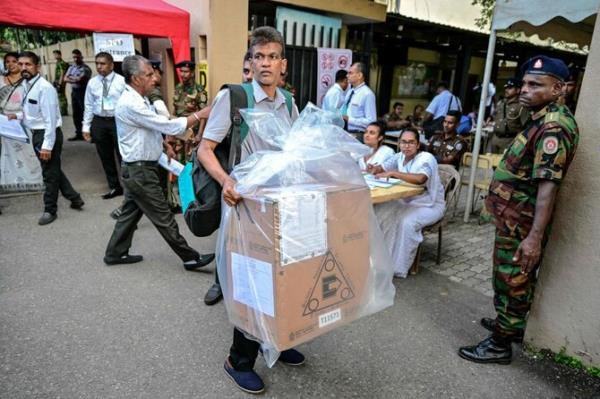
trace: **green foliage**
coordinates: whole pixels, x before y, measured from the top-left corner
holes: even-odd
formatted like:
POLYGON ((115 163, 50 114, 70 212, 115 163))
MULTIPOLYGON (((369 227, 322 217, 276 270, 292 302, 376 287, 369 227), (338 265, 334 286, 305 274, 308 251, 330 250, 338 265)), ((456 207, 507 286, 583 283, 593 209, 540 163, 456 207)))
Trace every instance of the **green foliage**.
POLYGON ((592 366, 585 366, 581 360, 572 356, 566 354, 566 347, 562 347, 560 351, 554 357, 554 361, 559 364, 562 364, 575 369, 579 369, 583 370, 589 374, 596 377, 600 377, 600 368, 592 366))
POLYGON ((482 10, 481 16, 475 19, 475 24, 481 29, 489 29, 491 25, 491 21, 496 0, 472 0, 472 6, 480 6, 482 10))
POLYGON ((50 45, 57 43, 74 39, 81 37, 80 33, 53 31, 32 29, 11 27, 4 27, 0 27, 0 43, 12 50, 20 49, 21 50, 32 49, 38 47, 50 45))

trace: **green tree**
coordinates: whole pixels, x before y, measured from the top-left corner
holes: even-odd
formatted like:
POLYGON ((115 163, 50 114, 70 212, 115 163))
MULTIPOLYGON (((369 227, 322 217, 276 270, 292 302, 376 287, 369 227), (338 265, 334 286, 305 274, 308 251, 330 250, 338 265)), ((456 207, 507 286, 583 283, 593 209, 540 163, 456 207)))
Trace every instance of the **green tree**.
POLYGON ((472 5, 481 7, 481 16, 475 19, 475 23, 479 28, 484 29, 490 29, 491 21, 495 4, 496 4, 496 0, 472 0, 472 5))
POLYGON ((38 47, 50 45, 57 43, 74 39, 81 37, 80 33, 45 30, 11 27, 5 27, 0 27, 0 42, 3 48, 9 48, 13 50, 21 49, 20 50, 32 49, 38 47))

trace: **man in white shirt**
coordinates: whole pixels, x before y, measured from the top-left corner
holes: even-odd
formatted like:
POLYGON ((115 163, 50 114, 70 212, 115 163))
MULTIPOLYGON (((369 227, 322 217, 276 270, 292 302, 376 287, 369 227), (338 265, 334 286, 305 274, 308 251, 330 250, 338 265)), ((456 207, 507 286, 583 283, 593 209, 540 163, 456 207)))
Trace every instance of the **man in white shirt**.
POLYGON ((427 107, 423 121, 423 125, 427 139, 429 139, 435 134, 439 134, 443 132, 443 128, 442 124, 445 116, 450 111, 462 111, 461 101, 452 93, 448 89, 448 84, 443 81, 438 83, 436 90, 436 95, 432 100, 427 107))
POLYGON ((25 127, 32 131, 32 143, 42 167, 42 172, 45 189, 43 198, 44 204, 44 212, 38 221, 38 225, 46 225, 56 220, 58 194, 59 190, 71 203, 71 208, 81 210, 84 203, 79 193, 75 191, 68 179, 61 169, 61 156, 63 136, 60 128, 62 124, 57 93, 52 84, 39 75, 39 58, 35 53, 26 51, 19 55, 18 63, 21 70, 24 88, 23 111, 19 114, 7 115, 11 119, 22 119, 25 127))
POLYGON ((365 76, 366 66, 361 62, 355 62, 350 68, 347 76, 352 88, 346 96, 345 102, 342 111, 343 117, 347 124, 347 131, 360 141, 363 142, 363 134, 369 124, 377 120, 376 101, 374 93, 365 83, 365 76))
POLYGON ((85 98, 85 105, 82 130, 85 141, 94 142, 104 170, 110 191, 102 195, 102 199, 109 199, 123 194, 123 189, 119 181, 117 163, 122 160, 118 149, 116 127, 114 115, 116 104, 125 88, 125 82, 123 77, 113 71, 114 66, 112 54, 101 52, 95 56, 95 62, 98 75, 91 79, 86 87, 85 98))
POLYGON ((104 261, 107 265, 126 264, 140 262, 143 258, 138 255, 129 255, 129 250, 137 224, 143 215, 147 216, 170 246, 182 260, 185 270, 195 270, 208 264, 214 259, 214 254, 202 255, 188 245, 185 239, 179 232, 177 224, 169 208, 163 189, 160 184, 158 159, 163 152, 163 139, 161 134, 180 135, 198 122, 200 117, 195 112, 186 117, 170 119, 155 112, 147 97, 155 87, 155 76, 151 63, 142 56, 127 56, 123 61, 122 69, 127 85, 116 105, 115 112, 119 147, 122 157, 122 179, 125 189, 125 198, 113 232, 106 249, 104 261))
POLYGON ((460 99, 448 90, 448 84, 442 81, 438 83, 435 96, 427 107, 424 119, 426 121, 429 119, 436 119, 440 117, 444 117, 451 110, 461 111, 461 106, 460 99))
POLYGON ((336 73, 335 77, 336 81, 334 85, 329 88, 322 101, 322 109, 328 111, 337 112, 341 111, 344 104, 347 89, 349 84, 347 76, 348 72, 340 68, 336 73))

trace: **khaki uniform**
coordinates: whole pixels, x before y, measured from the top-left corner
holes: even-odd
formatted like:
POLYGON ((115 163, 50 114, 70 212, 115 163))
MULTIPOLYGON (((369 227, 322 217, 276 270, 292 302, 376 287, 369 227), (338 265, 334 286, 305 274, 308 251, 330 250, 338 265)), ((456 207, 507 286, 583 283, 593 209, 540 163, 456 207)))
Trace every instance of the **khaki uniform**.
POLYGON ((462 137, 455 135, 449 138, 444 138, 444 134, 436 134, 431 139, 427 150, 434 155, 439 164, 452 164, 458 170, 462 157, 462 156, 467 149, 467 144, 462 137), (453 157, 451 162, 443 162, 443 158, 453 157))
POLYGON ((519 103, 519 97, 517 96, 508 100, 503 99, 498 102, 494 117, 495 123, 494 132, 487 145, 487 152, 494 153, 502 153, 509 145, 518 133, 522 131, 529 117, 529 111, 519 103))

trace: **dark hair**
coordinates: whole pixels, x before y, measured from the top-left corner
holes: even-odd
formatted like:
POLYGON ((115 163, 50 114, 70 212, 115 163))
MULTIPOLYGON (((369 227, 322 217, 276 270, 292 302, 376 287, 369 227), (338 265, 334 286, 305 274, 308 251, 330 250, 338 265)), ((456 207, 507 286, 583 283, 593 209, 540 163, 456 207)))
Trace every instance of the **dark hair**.
POLYGON ((446 81, 441 81, 437 84, 436 88, 442 88, 447 89, 449 85, 446 81))
POLYGON ((409 127, 410 128, 405 128, 400 134, 399 138, 397 139, 399 140, 403 137, 405 133, 410 132, 412 132, 414 135, 417 141, 417 143, 420 143, 420 137, 418 132, 416 129, 409 127))
POLYGON ((104 58, 111 63, 115 62, 114 61, 113 58, 111 54, 107 52, 100 52, 95 55, 95 59, 102 58, 104 58))
POLYGON ((397 108, 395 107, 400 106, 404 107, 404 104, 401 102, 396 102, 394 103, 392 108, 397 108))
POLYGON ((370 126, 376 126, 379 130, 379 134, 380 136, 384 136, 386 131, 386 124, 385 122, 381 120, 377 120, 368 124, 367 127, 370 126))
POLYGON ((18 59, 19 55, 17 52, 9 52, 5 54, 3 58, 4 65, 6 66, 7 59, 8 57, 12 57, 16 59, 18 59))
POLYGON ((74 49, 72 52, 72 54, 79 55, 77 56, 82 56, 82 54, 80 50, 78 49, 74 49))
POLYGON ((361 74, 365 75, 366 69, 366 65, 362 62, 356 62, 352 64, 354 67, 355 65, 358 70, 358 72, 363 73, 361 74))
POLYGON ((36 65, 39 65, 40 61, 39 57, 36 53, 29 51, 24 51, 18 54, 18 58, 24 57, 26 58, 30 58, 32 62, 36 65))
POLYGON ((335 75, 335 80, 336 82, 340 82, 346 79, 347 77, 347 71, 343 69, 341 69, 337 71, 335 75))
POLYGON ((264 26, 256 29, 252 32, 250 39, 250 48, 253 55, 254 51, 254 47, 258 45, 265 45, 271 43, 278 43, 281 47, 281 54, 282 58, 285 58, 285 43, 283 37, 279 31, 272 27, 268 26, 264 26))
POLYGON ((246 61, 252 61, 252 53, 250 49, 248 49, 244 56, 243 60, 244 64, 246 61))
POLYGON ((462 118, 462 114, 460 111, 456 110, 451 110, 447 112, 446 116, 451 116, 453 117, 458 121, 456 122, 460 122, 461 116, 462 118))
POLYGON ((126 83, 131 83, 132 77, 140 73, 141 65, 144 64, 151 65, 150 61, 148 61, 145 57, 138 55, 131 55, 126 57, 125 57, 122 63, 121 69, 126 83))
POLYGON ((57 49, 56 49, 51 53, 56 54, 62 55, 61 51, 57 49))
POLYGON ((417 104, 413 109, 413 113, 416 112, 417 108, 421 108, 421 109, 425 110, 425 107, 421 104, 417 104))

